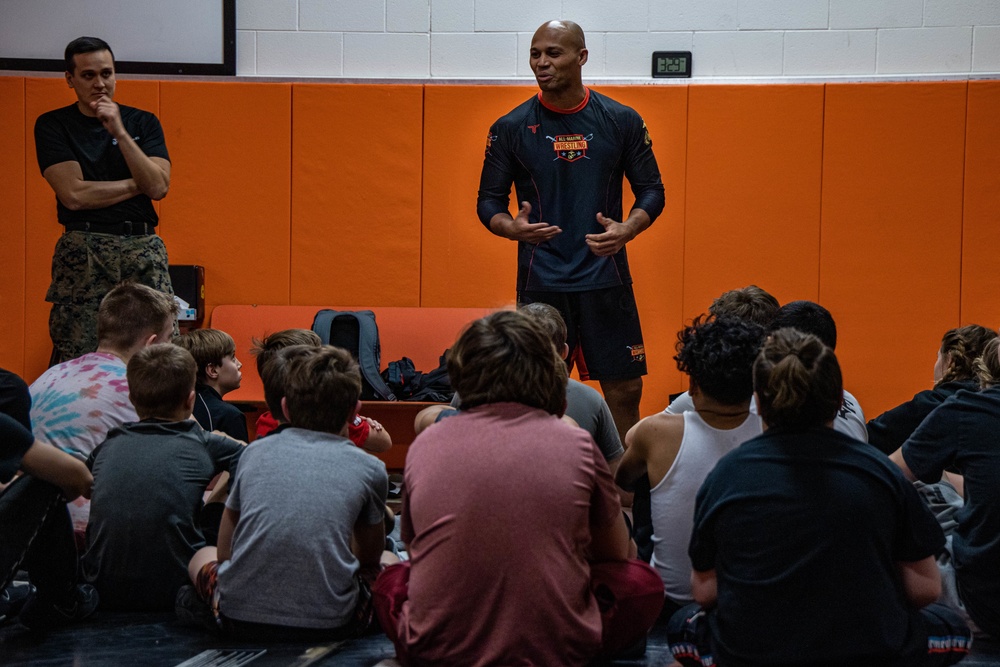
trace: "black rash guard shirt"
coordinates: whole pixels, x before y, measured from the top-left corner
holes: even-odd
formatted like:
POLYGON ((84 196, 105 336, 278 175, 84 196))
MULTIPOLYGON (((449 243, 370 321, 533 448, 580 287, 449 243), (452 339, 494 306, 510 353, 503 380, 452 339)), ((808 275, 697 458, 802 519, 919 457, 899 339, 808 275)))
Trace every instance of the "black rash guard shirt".
POLYGON ((519 242, 517 289, 565 292, 588 291, 632 283, 625 248, 611 257, 598 257, 586 246, 585 235, 605 231, 595 218, 598 212, 620 223, 623 219, 622 198, 623 175, 628 180, 636 199, 635 205, 655 220, 664 207, 664 190, 645 123, 634 110, 589 89, 583 102, 573 110, 557 110, 546 106, 536 95, 494 123, 489 132, 477 206, 478 216, 486 227, 495 214, 509 211, 510 183, 515 185, 518 209, 522 200, 531 203, 530 223, 543 222, 559 226, 563 231, 552 239, 537 245, 519 242))

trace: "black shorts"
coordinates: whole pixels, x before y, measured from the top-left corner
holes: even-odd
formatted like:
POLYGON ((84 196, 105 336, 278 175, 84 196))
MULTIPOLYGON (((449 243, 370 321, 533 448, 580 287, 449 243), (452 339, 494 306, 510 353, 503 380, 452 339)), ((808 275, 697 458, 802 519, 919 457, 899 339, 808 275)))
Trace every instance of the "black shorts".
POLYGON ((581 379, 588 380, 610 381, 633 379, 647 374, 647 365, 637 308, 631 284, 616 287, 582 292, 519 291, 517 297, 518 307, 534 302, 544 302, 558 309, 567 323, 567 343, 570 349, 568 360, 571 369, 576 363, 581 379))

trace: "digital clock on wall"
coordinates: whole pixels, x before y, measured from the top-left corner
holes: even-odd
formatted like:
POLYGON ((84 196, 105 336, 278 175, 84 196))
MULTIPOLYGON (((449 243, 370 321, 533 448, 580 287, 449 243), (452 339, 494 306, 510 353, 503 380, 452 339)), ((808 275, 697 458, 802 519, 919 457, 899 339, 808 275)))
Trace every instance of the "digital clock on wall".
POLYGON ((692 55, 690 51, 655 51, 652 55, 652 76, 655 78, 690 78, 692 75, 692 55))

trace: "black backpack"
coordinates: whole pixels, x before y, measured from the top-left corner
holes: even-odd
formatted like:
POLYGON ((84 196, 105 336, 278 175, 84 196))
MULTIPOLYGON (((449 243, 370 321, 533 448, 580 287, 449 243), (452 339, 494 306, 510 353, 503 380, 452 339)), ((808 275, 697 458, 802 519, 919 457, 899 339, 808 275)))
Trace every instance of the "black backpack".
POLYGON ((374 313, 370 310, 356 311, 339 311, 324 309, 317 312, 311 329, 318 334, 324 344, 328 344, 348 350, 359 363, 362 379, 362 400, 383 400, 394 401, 398 399, 380 376, 380 341, 374 313))

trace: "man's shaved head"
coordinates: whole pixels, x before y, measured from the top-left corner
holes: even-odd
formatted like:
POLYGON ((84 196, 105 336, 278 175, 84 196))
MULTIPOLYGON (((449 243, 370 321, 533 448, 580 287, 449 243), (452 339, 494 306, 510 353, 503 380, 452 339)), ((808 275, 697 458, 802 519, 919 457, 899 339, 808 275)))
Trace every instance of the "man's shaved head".
POLYGON ((533 41, 542 33, 549 30, 554 31, 565 32, 569 39, 566 45, 578 50, 586 49, 585 36, 581 27, 574 22, 566 20, 554 20, 541 25, 534 34, 533 41))

